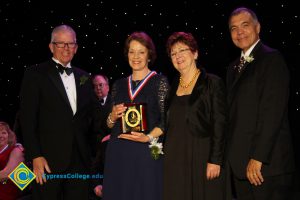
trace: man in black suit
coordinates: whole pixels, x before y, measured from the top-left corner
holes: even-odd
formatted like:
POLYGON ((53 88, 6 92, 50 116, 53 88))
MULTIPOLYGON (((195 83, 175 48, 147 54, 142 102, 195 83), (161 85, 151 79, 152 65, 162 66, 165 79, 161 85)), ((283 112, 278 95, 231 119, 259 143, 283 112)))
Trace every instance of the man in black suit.
MULTIPOLYGON (((110 88, 109 84, 109 80, 106 75, 99 74, 97 74, 93 76, 92 81, 94 89, 94 91, 96 95, 98 100, 98 104, 100 105, 101 111, 101 121, 105 122, 108 116, 108 115, 111 111, 112 107, 112 101, 111 97, 109 93, 110 88)), ((110 130, 107 126, 106 123, 100 125, 102 127, 93 134, 94 137, 92 141, 93 145, 92 146, 93 152, 93 156, 95 156, 97 151, 97 146, 101 144, 101 141, 103 137, 110 134, 110 130)))
POLYGON ((98 99, 102 106, 109 105, 111 102, 111 98, 109 94, 110 87, 109 86, 109 80, 107 76, 101 74, 97 74, 93 76, 93 81, 94 91, 98 99))
POLYGON ((28 68, 25 72, 21 89, 21 102, 20 119, 27 159, 32 160, 33 170, 36 176, 36 183, 33 187, 33 199, 44 200, 44 199, 55 200, 88 199, 88 180, 71 177, 62 177, 64 175, 87 174, 90 166, 91 156, 89 141, 89 128, 92 123, 96 126, 100 110, 97 107, 96 97, 93 91, 92 81, 90 79, 89 74, 70 64, 78 48, 76 41, 76 32, 69 26, 65 25, 61 25, 53 29, 50 42, 49 47, 53 55, 52 59, 45 62, 28 68), (47 180, 45 173, 63 175, 58 179, 47 180))
MULTIPOLYGON (((112 105, 112 101, 111 97, 109 93, 110 90, 109 81, 108 77, 102 74, 96 74, 98 75, 94 75, 92 80, 94 88, 94 91, 97 97, 102 109, 102 115, 106 115, 107 114, 111 111, 112 105)), ((106 121, 107 116, 103 116, 105 119, 106 121)))
MULTIPOLYGON (((93 79, 94 91, 102 107, 101 112, 102 121, 105 121, 107 119, 108 115, 111 111, 112 107, 112 100, 110 95, 109 92, 110 87, 109 86, 109 80, 106 75, 101 74, 97 74, 93 76, 93 79)), ((96 134, 94 134, 97 138, 93 141, 97 142, 94 145, 95 157, 92 166, 92 173, 96 174, 99 173, 103 175, 104 167, 105 154, 106 146, 109 140, 110 136, 110 130, 107 126, 105 122, 102 126, 100 130, 97 130, 96 134)), ((102 183, 103 179, 99 179, 97 180, 93 180, 92 183, 92 188, 94 195, 98 197, 102 197, 102 183)))
POLYGON ((259 38, 260 28, 260 24, 255 13, 251 10, 247 8, 238 8, 231 13, 229 20, 229 27, 233 43, 241 50, 241 63, 239 58, 230 65, 227 74, 228 100, 230 109, 230 117, 228 149, 228 157, 229 165, 233 173, 233 180, 238 200, 267 199, 280 199, 284 200, 289 199, 292 192, 292 180, 294 169, 294 156, 289 127, 288 116, 289 78, 289 71, 282 56, 278 51, 267 46, 262 43, 259 38))

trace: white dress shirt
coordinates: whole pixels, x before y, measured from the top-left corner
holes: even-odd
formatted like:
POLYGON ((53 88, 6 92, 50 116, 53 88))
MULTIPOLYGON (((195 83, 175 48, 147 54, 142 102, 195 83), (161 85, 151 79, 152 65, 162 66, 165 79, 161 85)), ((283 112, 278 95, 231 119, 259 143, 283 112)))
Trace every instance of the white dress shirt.
MULTIPOLYGON (((77 110, 77 100, 76 85, 75 80, 74 73, 72 73, 69 75, 68 76, 64 70, 64 73, 62 74, 59 73, 65 88, 73 113, 74 116, 77 110)), ((61 64, 59 61, 53 58, 52 58, 56 63, 60 63, 61 64)), ((66 67, 72 68, 69 62, 66 67)))

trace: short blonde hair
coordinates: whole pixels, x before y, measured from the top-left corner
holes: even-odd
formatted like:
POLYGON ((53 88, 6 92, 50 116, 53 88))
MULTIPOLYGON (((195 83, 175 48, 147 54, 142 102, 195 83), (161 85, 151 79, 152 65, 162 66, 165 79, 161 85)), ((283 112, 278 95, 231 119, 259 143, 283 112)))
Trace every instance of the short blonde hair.
POLYGON ((3 129, 8 133, 8 145, 10 146, 14 146, 16 143, 16 137, 15 133, 11 130, 9 126, 6 122, 0 121, 0 130, 3 129))

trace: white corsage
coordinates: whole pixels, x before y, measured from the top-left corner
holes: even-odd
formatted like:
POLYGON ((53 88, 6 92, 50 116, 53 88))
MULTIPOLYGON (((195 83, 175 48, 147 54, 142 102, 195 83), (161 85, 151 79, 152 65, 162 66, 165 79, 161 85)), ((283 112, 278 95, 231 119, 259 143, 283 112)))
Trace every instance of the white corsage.
POLYGON ((245 61, 248 63, 252 62, 254 60, 253 56, 244 56, 245 61))
POLYGON ((163 148, 163 147, 162 143, 160 143, 158 142, 158 138, 154 138, 150 143, 149 147, 151 152, 151 155, 154 160, 157 160, 159 158, 160 154, 164 154, 162 150, 163 148))

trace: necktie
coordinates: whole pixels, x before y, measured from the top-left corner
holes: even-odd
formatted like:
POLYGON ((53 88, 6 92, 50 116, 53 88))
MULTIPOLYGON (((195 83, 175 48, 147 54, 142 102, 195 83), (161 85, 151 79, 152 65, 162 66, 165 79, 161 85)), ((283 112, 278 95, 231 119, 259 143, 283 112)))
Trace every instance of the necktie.
POLYGON ((56 63, 57 68, 61 75, 62 73, 63 75, 64 71, 65 71, 67 75, 69 75, 73 72, 72 68, 65 67, 58 63, 56 63))
POLYGON ((104 103, 104 99, 101 99, 100 102, 102 105, 104 103))
POLYGON ((235 68, 238 72, 239 73, 242 71, 246 62, 243 56, 240 58, 240 61, 238 65, 236 66, 235 67, 235 68))

